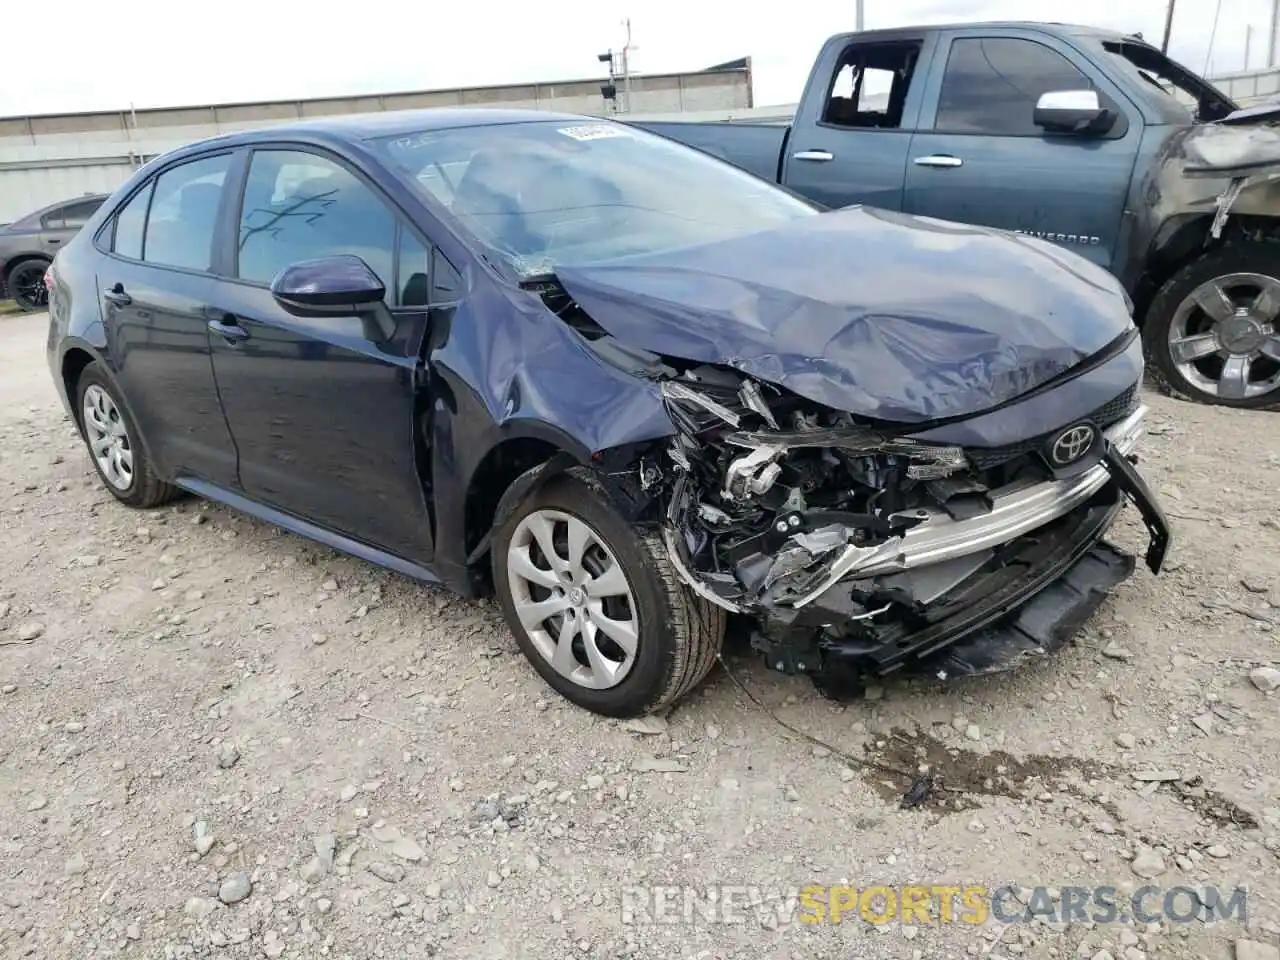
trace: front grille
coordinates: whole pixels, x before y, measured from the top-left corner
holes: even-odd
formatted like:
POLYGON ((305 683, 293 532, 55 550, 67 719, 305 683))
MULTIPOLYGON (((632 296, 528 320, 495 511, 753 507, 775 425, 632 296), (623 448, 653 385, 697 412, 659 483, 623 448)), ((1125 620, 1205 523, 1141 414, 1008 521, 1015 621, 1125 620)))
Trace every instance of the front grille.
MULTIPOLYGON (((1003 446, 990 448, 966 448, 965 452, 971 462, 978 471, 983 471, 1035 453, 1057 432, 1056 430, 1032 438, 1003 446)), ((1127 416, 1137 405, 1138 384, 1134 384, 1124 392, 1081 419, 1091 421, 1094 425, 1103 430, 1127 416)))

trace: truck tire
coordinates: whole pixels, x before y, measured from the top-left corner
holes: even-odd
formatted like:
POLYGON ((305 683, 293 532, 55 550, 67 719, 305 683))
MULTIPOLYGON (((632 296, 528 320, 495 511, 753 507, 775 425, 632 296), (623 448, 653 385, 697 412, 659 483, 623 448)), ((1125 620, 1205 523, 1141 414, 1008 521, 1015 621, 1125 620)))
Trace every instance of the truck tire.
POLYGON ((611 717, 632 717, 661 710, 685 695, 707 675, 721 650, 726 612, 694 595, 678 578, 657 532, 637 530, 613 508, 586 475, 574 470, 547 482, 532 492, 493 533, 491 561, 495 586, 504 616, 523 653, 548 684, 579 707, 611 717))
POLYGON ((1191 401, 1252 409, 1280 407, 1280 247, 1255 243, 1228 245, 1188 263, 1163 285, 1149 307, 1142 330, 1149 373, 1163 393, 1191 401))
POLYGON ((44 284, 44 276, 50 261, 37 258, 30 258, 18 262, 9 269, 5 277, 5 286, 9 296, 21 310, 28 312, 43 310, 47 305, 48 294, 44 284))

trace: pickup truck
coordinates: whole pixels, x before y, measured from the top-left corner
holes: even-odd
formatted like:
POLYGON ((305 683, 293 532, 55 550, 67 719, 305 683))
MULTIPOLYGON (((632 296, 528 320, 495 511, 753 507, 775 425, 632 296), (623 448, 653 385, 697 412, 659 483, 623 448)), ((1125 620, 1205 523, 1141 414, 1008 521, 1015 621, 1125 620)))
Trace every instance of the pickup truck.
POLYGON ((830 208, 860 204, 1030 235, 1056 242, 1107 268, 1120 279, 1132 299, 1152 376, 1165 392, 1203 402, 1254 408, 1280 405, 1280 132, 1277 106, 1243 110, 1206 81, 1135 36, 1060 24, 1016 22, 906 28, 836 35, 823 45, 791 123, 634 121, 635 125, 702 150, 830 208))

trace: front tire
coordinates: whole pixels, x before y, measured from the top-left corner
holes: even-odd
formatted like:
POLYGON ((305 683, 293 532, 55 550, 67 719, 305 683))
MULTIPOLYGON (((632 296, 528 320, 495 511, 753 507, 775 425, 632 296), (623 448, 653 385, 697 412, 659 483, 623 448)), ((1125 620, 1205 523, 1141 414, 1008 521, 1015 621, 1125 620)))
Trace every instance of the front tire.
POLYGON ((5 284, 10 296, 21 310, 28 312, 43 310, 47 308, 48 292, 44 285, 44 275, 49 265, 48 261, 37 259, 23 260, 10 270, 5 279, 5 284))
POLYGON ((1280 406, 1280 250, 1270 245, 1250 243, 1226 246, 1186 265, 1167 282, 1152 301, 1142 328, 1150 375, 1164 393, 1196 402, 1254 409, 1280 406))
POLYGON ((617 513, 584 475, 572 470, 532 492, 494 534, 492 542, 493 577, 504 616, 521 649, 540 675, 565 698, 590 711, 613 717, 631 717, 661 710, 684 696, 708 674, 722 646, 725 611, 693 595, 678 578, 657 532, 639 532, 617 513))
POLYGON ((136 508, 154 508, 176 498, 180 492, 177 488, 163 481, 155 474, 139 438, 138 430, 117 395, 113 385, 97 362, 92 362, 84 368, 76 384, 76 410, 91 459, 106 488, 121 502, 136 508))

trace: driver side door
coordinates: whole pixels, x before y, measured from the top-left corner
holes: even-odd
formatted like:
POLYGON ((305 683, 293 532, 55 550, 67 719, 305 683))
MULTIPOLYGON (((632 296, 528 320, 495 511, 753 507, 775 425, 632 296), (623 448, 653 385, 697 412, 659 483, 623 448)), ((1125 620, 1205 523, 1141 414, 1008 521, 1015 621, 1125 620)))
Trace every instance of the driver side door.
POLYGON ((1143 129, 1142 116, 1096 67, 1059 39, 1011 31, 976 28, 956 31, 942 41, 931 74, 920 129, 912 139, 907 166, 904 209, 912 213, 1025 233, 1054 242, 1110 269, 1118 246, 1124 210, 1143 129), (1035 105, 1043 92, 1096 89, 1101 102, 1118 114, 1110 131, 1100 135, 1050 134, 1033 123, 1035 105))
POLYGON ((209 327, 214 370, 226 417, 239 452, 239 484, 251 499, 420 564, 432 556, 431 526, 415 449, 420 396, 419 353, 428 322, 430 248, 387 204, 372 183, 336 157, 302 148, 255 149, 248 160, 232 260, 217 284, 209 327), (360 256, 384 284, 396 331, 388 338, 353 314, 306 318, 287 313, 273 298, 269 284, 289 264, 338 254, 360 256))

